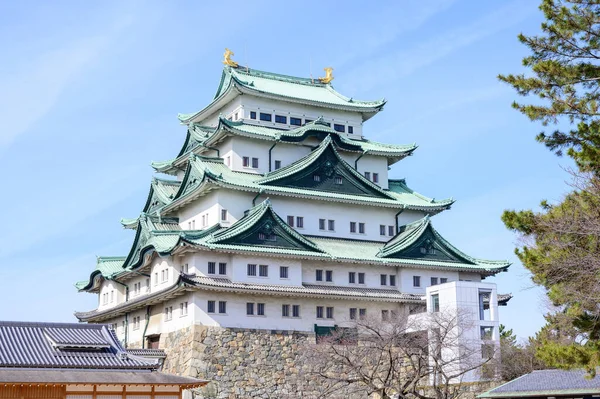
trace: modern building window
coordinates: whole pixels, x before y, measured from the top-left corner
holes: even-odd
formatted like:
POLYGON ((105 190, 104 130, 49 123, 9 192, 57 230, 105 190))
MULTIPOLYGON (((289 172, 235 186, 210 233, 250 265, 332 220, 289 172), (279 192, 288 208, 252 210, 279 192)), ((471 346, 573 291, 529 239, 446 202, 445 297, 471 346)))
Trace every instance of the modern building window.
POLYGON ((290 117, 290 125, 301 126, 302 124, 302 119, 300 118, 290 117))
POLYGON ((357 308, 350 308, 349 311, 349 316, 350 320, 356 320, 357 316, 357 308))
POLYGON ((227 219, 228 214, 226 209, 221 209, 221 220, 223 221, 227 221, 228 217, 227 219))
POLYGON ((390 236, 394 236, 395 234, 395 230, 394 226, 388 226, 388 235, 390 236))
POLYGON ((243 167, 249 167, 250 165, 250 158, 246 156, 245 156, 241 159, 243 159, 243 167))
POLYGON ((260 116, 260 120, 262 121, 266 121, 271 122, 272 120, 272 116, 271 114, 263 113, 261 111, 260 116))
POLYGON ((352 233, 356 233, 356 222, 350 222, 350 232, 352 233))
POLYGON ((366 318, 367 310, 365 309, 359 309, 359 318, 360 320, 364 320, 366 318))
POLYGON ((356 272, 349 272, 349 283, 351 284, 355 284, 356 282, 356 272))
POLYGON ((358 276, 358 283, 361 284, 365 284, 365 273, 360 273, 359 271, 358 276))
POLYGON ((381 274, 380 277, 380 282, 382 286, 386 286, 387 284, 387 275, 385 274, 381 274))
POLYGON ((328 230, 330 231, 334 231, 335 229, 335 220, 328 220, 328 230))
POLYGON ((222 275, 226 275, 227 273, 227 263, 222 262, 220 263, 219 264, 219 274, 222 275))
POLYGON ((294 225, 295 217, 293 216, 287 216, 287 222, 290 227, 294 227, 294 225))
POLYGON ((434 286, 438 284, 438 277, 431 277, 431 285, 434 286))
POLYGON ((365 234, 365 223, 360 223, 358 224, 359 226, 359 234, 365 234))
POLYGON ((274 169, 276 170, 281 168, 281 160, 275 160, 274 163, 274 169))
POLYGON ((219 301, 219 313, 222 314, 226 314, 227 312, 227 302, 225 301, 219 301))
POLYGON ((333 319, 334 317, 334 307, 327 307, 326 310, 326 318, 329 319, 333 319))
POLYGON ((257 315, 260 316, 264 316, 265 314, 265 304, 263 303, 257 303, 257 315))
POLYGON ((208 300, 207 303, 207 313, 215 313, 215 309, 216 301, 212 300, 208 300))
POLYGON ((390 275, 389 278, 389 285, 392 286, 396 286, 396 276, 394 275, 390 275))
POLYGON ((381 313, 382 321, 388 321, 389 319, 389 310, 382 310, 381 313))
POLYGON ((327 270, 326 273, 326 281, 328 282, 332 282, 332 277, 333 271, 331 270, 327 270))
POLYGON ((419 276, 413 276, 413 287, 421 287, 421 277, 419 276))
POLYGON ((296 317, 294 318, 300 317, 300 305, 293 305, 292 308, 292 317, 296 317))
POLYGON ((364 172, 364 175, 366 179, 370 180, 371 178, 371 173, 369 172, 364 172))
POLYGON ((346 128, 345 130, 345 125, 339 124, 334 124, 334 130, 338 132, 345 132, 346 128))
POLYGON ((262 277, 268 277, 268 265, 259 265, 259 276, 262 277))
POLYGON ((343 183, 343 178, 340 176, 335 176, 334 181, 334 183, 338 185, 342 185, 343 183))
POLYGON ((282 306, 282 317, 289 317, 290 315, 290 305, 285 304, 283 305, 282 306))
POLYGON ((374 183, 378 183, 379 182, 379 178, 378 173, 375 173, 375 171, 372 175, 372 179, 374 183))
POLYGON ((313 181, 318 182, 322 181, 321 180, 321 176, 317 174, 314 174, 313 177, 313 181))
POLYGON ((304 226, 303 221, 303 217, 298 216, 296 219, 296 227, 299 228, 303 228, 304 226))
POLYGON ((493 336, 494 327, 488 326, 482 326, 481 328, 480 326, 480 331, 481 339, 484 340, 491 340, 493 336))
POLYGON ((280 278, 285 279, 289 278, 289 267, 287 266, 280 266, 280 278))
POLYGON ((348 126, 348 132, 349 134, 353 134, 353 126, 348 126))
POLYGON ((380 225, 380 234, 381 236, 385 236, 386 234, 386 226, 384 225, 380 225))
POLYGON ((257 265, 255 264, 248 264, 247 267, 247 275, 250 276, 256 276, 257 274, 257 265))
POLYGON ((490 308, 491 292, 489 291, 479 291, 479 308, 480 320, 490 320, 490 308), (486 307, 486 302, 488 306, 486 307))
POLYGON ((321 230, 325 230, 325 226, 326 220, 324 219, 319 219, 319 229, 321 230))
POLYGON ((316 318, 318 319, 322 319, 324 315, 324 307, 322 306, 317 306, 316 309, 316 318))
POLYGON ((216 274, 216 262, 208 262, 208 274, 216 274))
POLYGON ((180 303, 180 317, 187 316, 188 314, 188 303, 187 301, 185 302, 180 303))
POLYGON ((440 278, 440 284, 443 284, 448 282, 448 278, 440 278))
POLYGON ((275 121, 276 123, 287 124, 287 117, 285 116, 279 115, 275 115, 275 121))
POLYGON ((246 311, 247 315, 254 315, 255 310, 254 309, 254 303, 247 303, 246 306, 246 311))
POLYGON ((251 111, 250 114, 250 119, 254 119, 255 120, 257 116, 255 111, 251 111))
POLYGON ((252 160, 252 168, 258 168, 259 166, 259 159, 253 157, 252 160))
POLYGON ((323 281, 323 270, 317 269, 316 272, 316 281, 323 281))
POLYGON ((431 306, 432 312, 438 312, 440 311, 439 294, 434 294, 432 295, 431 296, 431 306))

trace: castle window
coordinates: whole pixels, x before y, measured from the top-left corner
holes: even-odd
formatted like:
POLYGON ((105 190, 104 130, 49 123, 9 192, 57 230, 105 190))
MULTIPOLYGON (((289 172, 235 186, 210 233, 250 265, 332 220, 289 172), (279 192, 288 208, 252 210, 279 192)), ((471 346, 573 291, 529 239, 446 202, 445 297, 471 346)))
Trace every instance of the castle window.
POLYGON ((221 314, 225 314, 226 312, 227 306, 226 308, 227 302, 225 301, 219 301, 219 313, 221 314))
POLYGON ((324 311, 324 307, 322 306, 317 306, 316 309, 316 318, 318 319, 322 319, 323 317, 324 311))
POLYGON ((356 273, 354 272, 349 272, 349 283, 351 284, 355 284, 356 282, 356 273))
POLYGON ((321 230, 325 230, 325 224, 326 220, 324 219, 319 219, 319 229, 321 230))
POLYGON ((366 318, 367 310, 365 309, 359 309, 359 318, 360 320, 364 320, 366 318))
POLYGON ((226 275, 227 273, 227 263, 219 263, 219 274, 222 275, 226 275))
POLYGON ((293 305, 292 308, 292 317, 293 317, 297 318, 300 317, 300 305, 293 305))
POLYGON ((379 182, 379 178, 378 173, 374 173, 373 172, 372 177, 374 183, 378 183, 379 182))
POLYGON ((332 282, 332 275, 333 271, 331 270, 327 270, 326 273, 326 281, 328 282, 332 282))
POLYGON ((265 304, 263 303, 257 303, 257 315, 262 316, 266 315, 265 314, 265 304))
POLYGON ((260 120, 262 121, 266 121, 271 122, 272 120, 272 115, 270 114, 264 113, 260 113, 260 120))
POLYGON ((247 315, 254 315, 254 303, 247 303, 246 306, 246 311, 247 315))
POLYGON ((234 115, 234 120, 237 121, 238 119, 238 113, 237 111, 234 115))
POLYGON ((370 180, 371 178, 371 173, 369 172, 364 172, 364 175, 366 179, 370 180))
POLYGON ((380 282, 382 286, 386 286, 387 284, 387 275, 385 274, 381 274, 380 277, 380 282))
POLYGON ((298 118, 290 117, 290 125, 300 126, 302 125, 302 121, 301 118, 298 118))
POLYGON ((421 287, 421 277, 419 276, 413 276, 413 287, 421 287))
POLYGON ((448 278, 440 278, 440 284, 443 284, 448 282, 448 278))
POLYGON ((353 126, 348 126, 348 132, 349 134, 353 134, 353 126))
POLYGON ((438 277, 431 277, 431 286, 434 286, 438 284, 438 277))
POLYGON ((390 275, 389 278, 389 285, 392 286, 396 286, 396 276, 394 275, 390 275))
POLYGON ((350 320, 356 320, 357 312, 357 308, 350 308, 349 311, 349 316, 350 320))
POLYGON ((207 303, 207 313, 215 313, 215 307, 216 301, 212 300, 208 300, 207 303))
POLYGON ((287 222, 290 227, 294 227, 294 223, 295 217, 293 216, 287 216, 287 222))
POLYGON ((313 122, 313 120, 309 119, 305 119, 304 122, 304 124, 307 124, 313 122))
POLYGON ((321 180, 321 176, 317 174, 314 174, 313 177, 313 181, 318 182, 322 181, 321 180))
POLYGON ((334 124, 334 130, 338 132, 345 132, 346 128, 345 130, 345 125, 339 124, 334 124))
POLYGON ((383 310, 381 311, 382 321, 388 321, 389 319, 389 310, 383 310))
POLYGON ((395 230, 394 226, 388 226, 388 235, 390 236, 394 236, 395 230))
POLYGON ((297 228, 301 228, 305 227, 303 225, 303 217, 297 217, 296 220, 296 226, 297 228))
POLYGON ((350 232, 352 233, 356 233, 356 222, 350 222, 350 232))
POLYGON ((386 234, 386 226, 384 225, 380 225, 380 235, 385 236, 386 234))
POLYGON ((327 307, 326 310, 326 318, 328 319, 332 319, 334 318, 333 313, 334 315, 334 307, 327 307))
POLYGON ((276 123, 287 124, 287 116, 275 115, 275 121, 276 123))
POLYGON ((338 185, 342 185, 343 183, 343 178, 340 176, 336 176, 334 179, 334 183, 338 185))
POLYGON ((140 327, 140 316, 138 316, 133 318, 133 330, 138 330, 140 327))
POLYGON ((283 305, 282 306, 282 317, 289 317, 289 315, 290 305, 285 304, 283 305))
POLYGON ((243 167, 249 167, 250 165, 250 158, 246 156, 244 156, 243 159, 243 167))
POLYGON ((251 111, 250 114, 250 119, 254 119, 255 120, 257 116, 255 111, 251 111))
POLYGON ((316 277, 315 275, 316 281, 323 281, 323 270, 317 269, 316 272, 316 277))
POLYGON ((330 231, 334 231, 335 229, 335 220, 328 220, 328 230, 330 231))
POLYGON ((280 278, 285 279, 289 278, 289 267, 287 266, 280 266, 280 278))
POLYGON ((275 160, 274 163, 274 169, 277 170, 281 168, 281 160, 275 160))
POLYGON ((172 306, 168 306, 170 307, 166 307, 165 310, 164 315, 165 321, 169 321, 172 320, 172 306))
POLYGON ((259 159, 257 158, 252 158, 252 168, 258 168, 259 166, 259 159))
POLYGON ((358 283, 361 284, 365 284, 365 273, 358 273, 358 283))
MULTIPOLYGON (((186 264, 181 265, 181 273, 188 274, 189 272, 189 266, 186 262, 186 264)), ((139 283, 140 285, 140 291, 141 289, 141 283, 139 283)))
POLYGON ((259 276, 262 277, 268 277, 268 265, 259 265, 259 276))
POLYGON ((158 272, 155 272, 154 277, 155 275, 154 284, 155 286, 158 285, 158 272))
POLYGON ((227 221, 227 210, 225 209, 221 209, 221 220, 223 221, 227 221))
POLYGON ((188 315, 188 302, 184 302, 180 303, 180 317, 183 317, 188 315))
POLYGON ((216 262, 208 262, 208 274, 216 274, 216 262))
POLYGON ((272 241, 276 241, 276 235, 274 234, 267 235, 264 233, 259 232, 258 234, 258 238, 261 240, 272 241))
POLYGON ((365 223, 359 223, 359 233, 361 234, 365 234, 365 223))
POLYGON ((250 276, 256 276, 257 274, 257 265, 255 264, 248 264, 247 267, 247 275, 250 276))

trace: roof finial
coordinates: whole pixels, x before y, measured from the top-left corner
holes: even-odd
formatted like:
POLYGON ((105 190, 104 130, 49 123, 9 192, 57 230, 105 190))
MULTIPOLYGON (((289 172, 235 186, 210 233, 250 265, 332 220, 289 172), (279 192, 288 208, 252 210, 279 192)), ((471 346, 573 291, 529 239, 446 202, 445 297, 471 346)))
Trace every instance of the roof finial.
POLYGON ((232 60, 231 57, 231 56, 235 55, 234 52, 233 52, 227 48, 225 48, 224 58, 222 62, 226 65, 236 68, 238 67, 238 63, 232 60))
POLYGON ((326 76, 324 77, 319 77, 319 81, 322 83, 327 84, 331 82, 334 78, 332 74, 333 68, 331 67, 327 67, 323 69, 326 73, 326 76))

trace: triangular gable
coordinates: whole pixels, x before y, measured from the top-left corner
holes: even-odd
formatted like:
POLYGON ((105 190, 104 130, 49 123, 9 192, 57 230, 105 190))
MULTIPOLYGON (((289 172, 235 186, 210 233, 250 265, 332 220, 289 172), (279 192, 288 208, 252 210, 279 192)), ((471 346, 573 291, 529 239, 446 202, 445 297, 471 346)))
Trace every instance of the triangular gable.
POLYGON ((379 187, 365 178, 340 157, 335 148, 331 136, 327 136, 317 148, 309 155, 285 167, 270 173, 263 179, 256 182, 263 185, 277 186, 312 190, 343 194, 394 199, 379 187))
POLYGON ((394 237, 383 247, 378 256, 386 258, 411 259, 427 260, 468 264, 472 265, 477 264, 473 258, 463 253, 454 247, 437 232, 431 224, 430 218, 427 216, 422 219, 402 227, 399 233, 394 237))
POLYGON ((216 244, 250 246, 256 246, 293 249, 308 251, 323 252, 320 248, 303 236, 291 228, 273 211, 270 201, 268 199, 248 211, 247 215, 240 219, 229 228, 214 235, 210 242, 212 244, 216 244))

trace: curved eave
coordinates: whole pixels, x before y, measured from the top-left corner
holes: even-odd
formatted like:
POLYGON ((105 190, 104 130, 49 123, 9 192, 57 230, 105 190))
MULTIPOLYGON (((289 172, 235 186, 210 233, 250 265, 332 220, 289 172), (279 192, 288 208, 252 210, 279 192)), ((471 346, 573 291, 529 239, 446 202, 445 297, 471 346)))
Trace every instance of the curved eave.
POLYGON ((235 85, 230 83, 226 89, 217 97, 209 104, 206 107, 195 113, 189 114, 178 114, 178 118, 180 122, 184 124, 188 124, 201 121, 207 117, 217 112, 228 103, 234 99, 240 92, 235 85))

